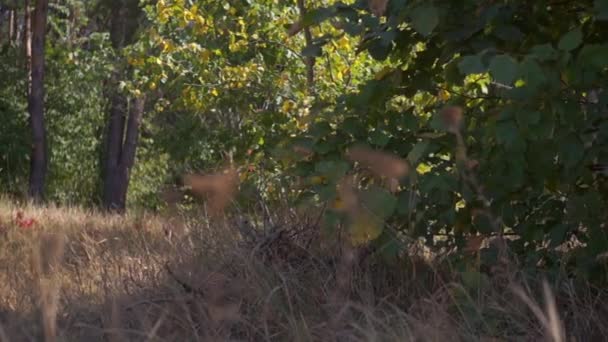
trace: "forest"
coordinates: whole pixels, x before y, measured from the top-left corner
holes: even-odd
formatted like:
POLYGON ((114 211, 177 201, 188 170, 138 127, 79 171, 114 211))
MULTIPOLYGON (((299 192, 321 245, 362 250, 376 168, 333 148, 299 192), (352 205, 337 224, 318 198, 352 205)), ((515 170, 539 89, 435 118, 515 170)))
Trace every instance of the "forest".
POLYGON ((608 37, 608 0, 0 0, 0 341, 600 341, 608 339, 608 37))

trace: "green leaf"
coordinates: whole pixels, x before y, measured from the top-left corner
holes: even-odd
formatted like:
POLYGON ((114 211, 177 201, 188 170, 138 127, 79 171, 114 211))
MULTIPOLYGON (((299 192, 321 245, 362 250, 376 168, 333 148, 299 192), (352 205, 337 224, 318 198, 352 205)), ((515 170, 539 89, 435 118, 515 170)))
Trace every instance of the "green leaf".
POLYGON ((560 142, 560 152, 559 156, 561 161, 566 168, 573 168, 579 164, 583 157, 582 151, 584 150, 584 146, 580 140, 576 135, 571 134, 567 138, 560 142))
POLYGON ((333 233, 337 227, 342 221, 342 217, 337 213, 329 210, 328 209, 323 216, 321 226, 322 224, 322 228, 325 232, 332 233, 333 233))
POLYGON ((402 191, 399 195, 396 209, 398 214, 402 215, 406 215, 414 211, 419 200, 419 198, 417 194, 410 191, 402 191))
POLYGON ((389 142, 390 138, 390 136, 383 131, 378 129, 377 129, 370 133, 370 143, 379 147, 383 147, 389 142))
POLYGON ((317 141, 322 138, 328 135, 331 131, 332 130, 330 124, 324 121, 323 121, 315 123, 311 128, 310 131, 311 134, 317 141))
POLYGON ((334 7, 322 7, 320 8, 314 9, 306 13, 303 18, 302 23, 302 27, 306 27, 322 23, 324 21, 330 18, 334 15, 336 11, 334 7))
POLYGON ((520 128, 525 129, 527 129, 531 126, 535 125, 539 123, 541 119, 541 115, 539 112, 533 111, 532 112, 528 111, 520 110, 515 114, 516 120, 520 128))
POLYGON ((535 60, 530 58, 526 58, 520 65, 520 73, 527 86, 534 88, 540 87, 546 80, 543 69, 540 66, 535 60))
POLYGON ((377 186, 373 186, 361 192, 361 201, 363 206, 375 216, 381 219, 385 219, 391 216, 395 211, 397 203, 397 198, 386 190, 377 186))
POLYGON ((446 65, 444 69, 444 76, 446 81, 448 85, 452 85, 461 84, 464 80, 464 76, 466 76, 465 72, 461 71, 458 64, 463 60, 460 58, 453 60, 446 65))
POLYGON ((554 248, 561 244, 565 242, 566 234, 568 230, 568 225, 566 224, 561 223, 556 225, 552 227, 549 233, 549 238, 550 242, 549 246, 550 248, 554 248))
POLYGON ((506 121, 502 121, 497 123, 496 128, 496 136, 498 143, 507 146, 513 146, 516 141, 519 137, 519 131, 517 125, 511 120, 506 121))
POLYGON ((324 176, 333 181, 337 181, 344 176, 349 169, 350 168, 349 164, 343 161, 321 161, 315 164, 315 172, 323 176, 324 176))
POLYGON ((469 290, 475 291, 487 285, 489 282, 486 275, 477 271, 466 271, 461 273, 462 282, 465 288, 469 290))
POLYGON ((552 61, 558 59, 558 54, 551 44, 547 43, 548 44, 536 45, 530 49, 530 55, 540 61, 552 61))
POLYGON ((509 41, 514 42, 521 41, 525 36, 520 29, 515 26, 511 25, 499 25, 494 31, 494 35, 501 39, 505 41, 509 41))
POLYGON ((592 66, 601 69, 608 66, 608 44, 590 44, 584 46, 581 50, 578 56, 578 64, 585 66, 592 66))
POLYGON ((409 153, 407 157, 408 160, 411 165, 417 165, 418 161, 423 157, 425 152, 429 145, 429 141, 425 140, 422 141, 417 143, 412 149, 409 153))
POLYGON ((331 184, 327 185, 318 185, 312 188, 317 192, 318 196, 319 194, 319 199, 322 201, 330 201, 334 200, 337 196, 337 193, 336 188, 334 184, 331 184))
POLYGON ((392 261, 396 259, 399 255, 403 248, 402 244, 399 239, 393 236, 394 235, 386 232, 388 231, 383 230, 382 234, 373 242, 375 249, 379 252, 381 257, 388 261, 392 261))
POLYGON ((365 244, 376 239, 376 238, 380 236, 384 229, 384 224, 383 220, 367 212, 361 212, 352 218, 349 227, 351 242, 355 245, 365 244))
POLYGON ((492 233, 494 228, 491 218, 486 214, 477 214, 473 219, 473 223, 476 229, 480 232, 484 234, 492 233))
POLYGON ((326 154, 335 149, 336 148, 335 144, 330 143, 322 140, 313 145, 313 151, 322 155, 326 154))
POLYGON ((385 60, 388 56, 392 50, 393 45, 385 43, 382 39, 373 39, 369 44, 367 48, 371 56, 375 59, 381 61, 385 60))
POLYGON ((608 0, 595 0, 594 3, 594 8, 596 19, 604 21, 608 20, 608 0))
POLYGON ((490 73, 493 78, 498 82, 507 85, 511 85, 515 80, 518 70, 518 64, 516 60, 511 57, 507 55, 498 55, 493 58, 490 64, 490 73))
POLYGON ((482 73, 486 71, 486 68, 483 63, 480 56, 476 55, 471 55, 467 56, 464 56, 458 64, 458 67, 461 73, 465 75, 482 73))
POLYGON ((343 130, 348 133, 355 137, 361 136, 361 135, 365 134, 365 130, 363 125, 360 119, 355 117, 348 117, 343 120, 341 127, 342 129, 343 130))
POLYGON ((582 42, 583 37, 582 32, 580 27, 565 34, 560 40, 558 44, 558 48, 563 51, 571 51, 578 47, 582 42))
POLYGON ((417 32, 424 36, 429 36, 439 23, 439 15, 437 9, 431 4, 427 3, 412 10, 411 14, 412 26, 417 32))

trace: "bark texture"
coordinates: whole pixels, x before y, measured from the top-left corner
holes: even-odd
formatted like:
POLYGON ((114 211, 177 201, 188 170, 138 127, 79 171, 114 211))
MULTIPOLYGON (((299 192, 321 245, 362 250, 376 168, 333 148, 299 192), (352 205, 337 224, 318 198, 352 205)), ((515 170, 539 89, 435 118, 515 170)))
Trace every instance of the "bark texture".
POLYGON ((45 59, 44 50, 46 29, 48 8, 48 0, 37 0, 34 13, 32 27, 32 40, 31 49, 32 53, 31 64, 31 83, 28 101, 29 119, 32 136, 32 147, 30 159, 30 163, 29 194, 30 198, 37 202, 43 199, 48 160, 47 147, 46 130, 44 116, 44 65, 45 59))
MULTIPOLYGON (((128 70, 121 67, 124 61, 117 61, 116 71, 110 79, 108 93, 110 97, 110 105, 104 145, 103 167, 102 205, 107 210, 122 213, 126 208, 126 201, 130 177, 130 172, 134 164, 141 122, 145 105, 145 97, 129 99, 122 93, 118 91, 118 83, 121 78, 128 74, 128 70)), ((118 50, 132 42, 137 28, 137 19, 139 12, 137 1, 131 0, 129 1, 114 1, 111 10, 110 39, 114 48, 118 50)))

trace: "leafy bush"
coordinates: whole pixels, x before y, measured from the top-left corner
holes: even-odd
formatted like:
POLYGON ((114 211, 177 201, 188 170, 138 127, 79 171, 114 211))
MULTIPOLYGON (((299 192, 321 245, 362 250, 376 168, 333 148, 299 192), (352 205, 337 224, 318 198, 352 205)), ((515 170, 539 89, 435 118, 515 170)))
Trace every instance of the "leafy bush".
MULTIPOLYGON (((529 266, 565 267, 594 278, 604 278, 605 268, 598 256, 608 250, 608 237, 605 231, 605 179, 591 172, 587 166, 604 160, 607 152, 605 128, 608 45, 606 41, 602 1, 565 3, 514 1, 496 3, 476 1, 379 1, 334 5, 311 12, 312 20, 297 23, 302 26, 330 18, 351 35, 364 35, 359 49, 367 50, 373 58, 387 62, 388 66, 354 92, 342 96, 336 105, 324 111, 294 145, 307 147, 314 155, 299 162, 294 170, 316 184, 309 187, 320 201, 339 201, 338 181, 347 173, 360 173, 344 160, 343 153, 350 145, 364 143, 407 159, 414 172, 400 180, 398 193, 378 190, 375 180, 364 186, 378 198, 387 225, 414 238, 422 238, 437 251, 458 247, 462 251, 475 235, 512 234, 518 238, 509 241, 512 250, 523 257, 529 266), (459 106, 464 110, 463 125, 455 133, 442 109, 451 105, 459 106), (574 240, 578 242, 566 266, 554 248, 574 240)), ((494 262, 484 250, 484 264, 494 262)), ((374 231, 369 238, 382 237, 379 231, 374 231)))

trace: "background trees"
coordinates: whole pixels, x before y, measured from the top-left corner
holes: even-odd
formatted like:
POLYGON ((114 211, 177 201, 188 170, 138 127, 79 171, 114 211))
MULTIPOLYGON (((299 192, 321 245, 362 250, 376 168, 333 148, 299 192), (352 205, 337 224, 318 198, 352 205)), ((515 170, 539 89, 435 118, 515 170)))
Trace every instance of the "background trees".
MULTIPOLYGON (((243 197, 250 200, 252 193, 267 200, 283 199, 326 209, 324 219, 327 230, 343 224, 356 242, 376 244, 389 254, 398 252, 410 241, 419 239, 436 250, 464 249, 480 236, 514 235, 510 249, 525 256, 526 264, 564 267, 555 247, 569 241, 579 245, 569 260, 583 274, 599 275, 603 266, 597 259, 608 247, 605 229, 605 180, 587 167, 605 160, 606 73, 608 50, 605 34, 608 5, 603 1, 428 1, 376 0, 307 2, 270 0, 217 2, 204 0, 112 1, 50 0, 46 52, 47 68, 45 105, 50 159, 47 198, 62 203, 101 203, 103 207, 122 210, 128 206, 159 207, 158 192, 187 172, 214 169, 226 164, 228 157, 248 170, 241 175, 243 197), (346 153, 347 149, 361 144, 405 159, 412 172, 398 181, 377 177, 346 153), (358 195, 366 205, 370 220, 353 220, 345 214, 339 185, 347 175, 355 175, 358 195)), ((26 11, 15 2, 1 7, 0 120, 0 183, 6 192, 23 193, 28 162, 43 159, 26 157, 29 147, 25 96, 29 82, 26 68, 18 62, 28 58, 26 11)), ((484 248, 482 262, 492 263, 498 251, 484 248)), ((32 49, 32 72, 40 63, 32 49)), ((33 47, 40 33, 33 25, 33 47)))

